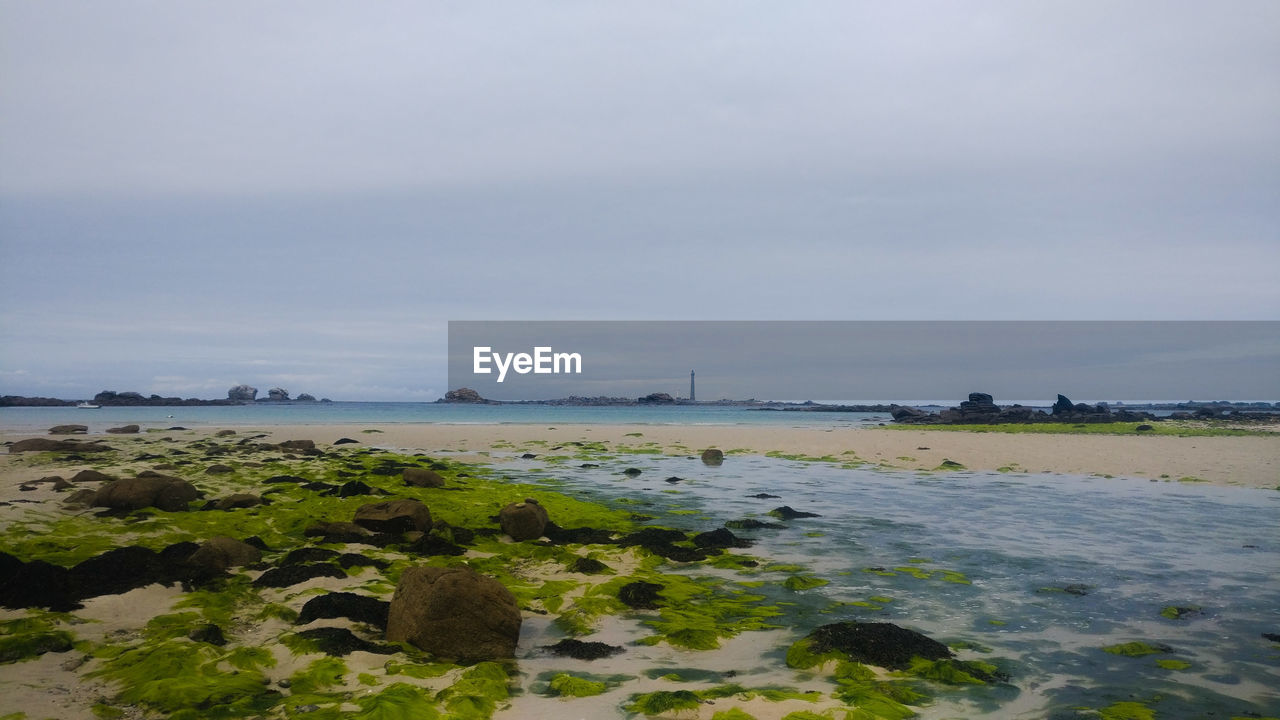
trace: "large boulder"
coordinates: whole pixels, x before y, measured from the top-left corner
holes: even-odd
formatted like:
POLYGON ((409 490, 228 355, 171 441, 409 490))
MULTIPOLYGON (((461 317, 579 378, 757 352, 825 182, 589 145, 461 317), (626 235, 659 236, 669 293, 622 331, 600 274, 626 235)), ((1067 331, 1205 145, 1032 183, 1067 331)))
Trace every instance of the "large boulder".
POLYGON ((411 567, 403 573, 392 600, 388 615, 386 639, 393 642, 407 642, 436 656, 471 662, 513 657, 519 637, 522 618, 515 598, 500 582, 464 567, 411 567))
POLYGON ((45 438, 33 438, 13 442, 8 450, 11 454, 31 451, 40 452, 50 451, 61 452, 102 452, 112 450, 109 446, 92 442, 79 442, 72 440, 56 440, 45 438))
POLYGON ((205 541, 188 559, 190 563, 213 570, 224 570, 230 567, 243 566, 258 562, 261 558, 261 551, 256 547, 232 538, 224 536, 215 536, 205 541))
POLYGON ((430 529, 432 522, 429 508, 420 501, 413 499, 398 499, 363 505, 358 508, 353 519, 355 524, 375 532, 400 533, 414 530, 423 531, 430 529))
POLYGON ((282 450, 302 450, 300 451, 314 450, 316 446, 314 440, 305 439, 300 440, 287 440, 276 445, 276 447, 282 450))
POLYGON ((229 389, 227 394, 228 400, 239 402, 253 402, 256 398, 258 390, 250 386, 242 384, 233 387, 229 389))
POLYGON ((535 499, 526 499, 522 502, 507 504, 499 513, 499 518, 502 531, 516 541, 532 540, 542 536, 546 528, 549 519, 547 511, 535 499))
POLYGON ((268 399, 272 401, 289 401, 289 392, 285 389, 277 387, 275 388, 271 388, 268 392, 268 399))
POLYGON ((722 464, 724 459, 724 454, 722 450, 711 448, 703 451, 701 455, 701 460, 705 465, 714 466, 718 466, 722 464))
POLYGON ((1074 404, 1068 398, 1059 393, 1056 400, 1051 409, 1051 414, 1056 416, 1063 415, 1071 415, 1074 411, 1074 404))
POLYGON ((888 623, 879 622, 871 623, 849 621, 820 626, 805 637, 809 642, 808 650, 817 656, 835 650, 845 654, 854 661, 894 670, 906 670, 914 657, 935 660, 951 658, 953 654, 945 645, 917 632, 888 623))
POLYGON ((446 403, 484 403, 488 402, 473 389, 464 387, 453 390, 447 391, 442 401, 446 403))
POLYGON ((86 434, 88 429, 86 425, 78 424, 62 424, 51 427, 48 432, 51 434, 86 434))
POLYGON ((182 511, 187 509, 188 503, 198 498, 201 494, 191 483, 180 479, 144 470, 138 477, 116 480, 103 485, 95 495, 92 506, 117 509, 136 510, 146 507, 154 507, 166 511, 182 511))
POLYGON ((444 487, 445 483, 445 479, 440 475, 434 471, 427 468, 411 467, 403 468, 403 479, 407 485, 418 487, 429 487, 433 488, 444 487))
POLYGON ((140 426, 136 424, 131 424, 112 428, 108 428, 105 432, 113 434, 136 434, 140 432, 140 426))

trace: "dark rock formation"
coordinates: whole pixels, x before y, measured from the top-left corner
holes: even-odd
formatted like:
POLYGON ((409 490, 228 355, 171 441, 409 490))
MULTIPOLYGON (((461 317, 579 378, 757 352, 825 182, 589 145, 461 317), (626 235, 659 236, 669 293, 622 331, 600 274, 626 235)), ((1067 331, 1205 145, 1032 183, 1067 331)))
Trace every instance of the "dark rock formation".
POLYGON ((729 529, 720 528, 715 530, 697 534, 692 539, 695 546, 702 548, 743 548, 752 546, 752 541, 736 537, 729 529))
POLYGON ((268 390, 268 396, 267 400, 270 401, 281 402, 289 400, 289 392, 285 389, 277 387, 268 390))
POLYGON ((452 403, 464 403, 483 404, 489 402, 480 396, 478 392, 472 389, 463 387, 453 390, 447 391, 443 399, 437 402, 452 403))
POLYGON ((69 479, 73 483, 98 482, 109 482, 117 479, 99 471, 90 469, 86 469, 78 472, 69 479))
POLYGON ((568 638, 543 648, 553 655, 588 661, 612 656, 625 652, 624 648, 619 646, 612 646, 605 643, 584 641, 568 638))
POLYGON ((811 642, 810 651, 818 655, 834 650, 845 653, 854 661, 894 670, 904 670, 909 668, 913 658, 920 657, 930 661, 954 657, 951 651, 944 645, 920 633, 888 623, 865 623, 850 621, 821 626, 806 636, 811 642))
POLYGON ((56 440, 44 438, 32 438, 14 442, 9 447, 9 453, 14 454, 24 452, 77 452, 88 453, 110 451, 110 447, 99 443, 68 440, 56 440))
POLYGON ((128 478, 112 481, 101 487, 96 494, 92 503, 93 506, 124 510, 136 510, 146 507, 155 507, 161 510, 173 512, 187 510, 189 503, 197 499, 201 494, 190 482, 150 471, 144 471, 134 478, 128 478))
POLYGON ((665 587, 659 584, 637 581, 622 586, 618 592, 619 600, 629 607, 637 609, 657 609, 660 598, 659 592, 665 587))
POLYGON ((345 573, 335 565, 324 563, 317 564, 293 565, 270 569, 254 580, 252 584, 256 587, 263 587, 280 588, 289 587, 315 578, 324 577, 343 579, 347 577, 345 573))
POLYGON ((234 473, 234 468, 224 464, 213 464, 206 468, 205 474, 212 475, 234 473))
POLYGON ((127 425, 106 429, 105 433, 118 434, 136 434, 140 432, 140 426, 136 424, 127 425))
POLYGON ((82 434, 87 433, 88 426, 79 424, 63 424, 52 427, 48 430, 49 434, 82 434))
POLYGON ((650 394, 637 399, 637 403, 645 405, 656 404, 674 404, 676 401, 669 393, 658 393, 650 394))
POLYGON ((357 637, 349 630, 345 628, 329 627, 322 627, 299 631, 296 635, 314 643, 320 651, 329 656, 343 657, 353 652, 360 651, 385 655, 397 652, 397 648, 387 645, 375 644, 357 637))
POLYGON ((466 661, 480 661, 513 657, 521 626, 521 615, 515 598, 501 583, 467 568, 411 567, 404 572, 391 602, 386 637, 391 642, 408 642, 434 655, 466 661))
POLYGON ((412 499, 398 499, 363 505, 357 509, 352 522, 374 532, 393 533, 402 533, 412 530, 424 531, 431 528, 431 516, 428 507, 419 501, 412 499))
POLYGON ((252 507, 264 504, 263 499, 259 496, 247 493, 236 493, 229 496, 209 501, 200 510, 214 510, 227 511, 235 509, 252 507))
POLYGON ((259 389, 243 384, 232 387, 228 391, 227 396, 228 400, 236 402, 254 402, 259 389))
POLYGON ((219 571, 232 567, 248 565, 258 562, 261 558, 261 551, 256 547, 232 538, 223 536, 216 536, 206 541, 193 553, 189 556, 188 561, 195 565, 219 571))
POLYGON ((407 467, 402 470, 404 482, 408 485, 418 487, 426 487, 433 488, 444 487, 445 483, 445 479, 440 475, 434 471, 426 468, 414 467, 407 467))
POLYGON ((701 455, 701 460, 705 465, 712 466, 718 466, 722 464, 724 459, 724 454, 722 450, 711 448, 703 451, 701 455))
POLYGON ((542 536, 549 520, 547 512, 536 500, 528 498, 522 502, 512 503, 502 508, 499 514, 499 521, 503 532, 516 541, 532 540, 542 536))
POLYGON ((61 407, 72 406, 77 403, 71 401, 45 397, 31 397, 10 395, 0 396, 0 407, 61 407))
POLYGON ((1082 403, 1074 404, 1066 397, 1059 394, 1049 413, 1018 405, 1003 407, 994 404, 990 395, 983 393, 971 393, 968 400, 961 402, 959 407, 947 409, 935 414, 915 408, 896 406, 891 410, 894 421, 905 424, 987 424, 1064 422, 1077 423, 1098 423, 1154 421, 1159 419, 1149 413, 1124 410, 1112 412, 1106 404, 1090 405, 1082 403))
POLYGON ((602 562, 593 558, 579 557, 574 561, 570 567, 571 571, 584 574, 600 574, 608 571, 609 567, 602 562))
POLYGON ((333 442, 333 445, 352 444, 359 444, 359 441, 349 438, 344 437, 338 439, 333 442))
POLYGON ((307 393, 303 393, 296 397, 294 402, 317 402, 317 400, 314 396, 307 393))
POLYGON ((390 603, 372 597, 346 592, 331 592, 311 598, 302 608, 296 621, 297 624, 306 624, 318 619, 337 618, 341 617, 368 624, 383 630, 386 628, 390 603))
POLYGON ((290 440, 279 443, 275 446, 282 450, 315 450, 315 442, 306 438, 301 440, 290 440))
POLYGON ((815 513, 800 511, 795 510, 789 506, 781 506, 766 513, 782 520, 791 520, 801 518, 820 517, 820 515, 815 513))

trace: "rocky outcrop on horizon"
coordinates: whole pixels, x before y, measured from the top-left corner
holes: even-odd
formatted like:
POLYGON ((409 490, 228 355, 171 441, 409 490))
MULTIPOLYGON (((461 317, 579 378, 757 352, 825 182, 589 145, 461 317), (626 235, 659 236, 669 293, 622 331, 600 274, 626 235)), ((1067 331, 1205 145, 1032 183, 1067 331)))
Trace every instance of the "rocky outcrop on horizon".
POLYGON ((228 400, 239 402, 251 402, 255 401, 259 389, 244 384, 240 384, 229 389, 227 394, 228 400))
POLYGON ((1059 393, 1050 413, 1017 404, 1005 407, 995 405, 992 395, 974 392, 958 406, 933 413, 918 408, 892 405, 890 411, 895 422, 906 424, 990 424, 1062 422, 1079 423, 1144 422, 1161 420, 1150 413, 1128 410, 1112 411, 1107 404, 1090 405, 1083 403, 1074 403, 1059 393))
POLYGON ((275 402, 290 401, 289 392, 285 389, 277 387, 269 389, 267 400, 275 402))

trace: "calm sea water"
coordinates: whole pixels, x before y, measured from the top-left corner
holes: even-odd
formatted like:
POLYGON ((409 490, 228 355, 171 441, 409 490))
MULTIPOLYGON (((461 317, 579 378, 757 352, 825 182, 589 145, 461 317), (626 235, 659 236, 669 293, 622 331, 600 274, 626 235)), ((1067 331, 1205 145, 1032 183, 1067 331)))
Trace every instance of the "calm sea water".
POLYGON ((587 407, 532 405, 468 405, 400 402, 335 402, 295 404, 258 403, 252 405, 188 407, 106 407, 90 410, 68 407, 46 408, 0 408, 0 427, 43 431, 52 425, 73 423, 89 425, 90 432, 100 432, 109 427, 132 423, 148 427, 244 426, 248 425, 398 423, 494 424, 615 424, 766 425, 828 427, 848 427, 890 421, 885 413, 824 413, 767 411, 717 406, 679 406, 657 407, 623 406, 587 407))
POLYGON ((964 656, 997 662, 1014 677, 1010 686, 944 692, 922 717, 1077 717, 1074 707, 1100 708, 1122 701, 1146 701, 1161 719, 1280 715, 1280 646, 1261 635, 1280 631, 1280 492, 1077 476, 982 473, 923 474, 860 469, 755 456, 732 456, 718 469, 684 457, 621 456, 592 469, 571 465, 540 467, 537 460, 516 463, 530 475, 566 484, 564 490, 605 501, 628 500, 626 507, 658 517, 653 523, 699 532, 785 505, 821 516, 788 521, 784 530, 734 531, 758 542, 753 550, 775 561, 802 563, 831 584, 802 592, 780 591, 788 606, 783 637, 761 635, 760 663, 743 663, 742 668, 771 668, 755 679, 747 669, 737 682, 797 682, 793 673, 776 671, 780 648, 819 625, 844 619, 883 620, 911 627, 944 641, 967 640, 989 647, 990 652, 964 656), (1127 658, 1103 652, 1102 647, 1132 641, 1169 646, 1169 653, 1127 658), (1201 611, 1176 620, 1160 615, 1165 606, 1200 606, 1201 611), (875 609, 833 604, 865 601, 874 596, 890 599, 875 609), (942 570, 962 573, 969 583, 947 582, 942 570), (1186 669, 1162 668, 1156 660, 1183 660, 1186 669), (625 466, 642 469, 634 480, 619 474, 625 466), (907 567, 931 574, 927 580, 897 569, 907 567), (753 499, 758 492, 779 495, 777 499, 753 499), (1060 592, 1073 584, 1086 594, 1060 592))

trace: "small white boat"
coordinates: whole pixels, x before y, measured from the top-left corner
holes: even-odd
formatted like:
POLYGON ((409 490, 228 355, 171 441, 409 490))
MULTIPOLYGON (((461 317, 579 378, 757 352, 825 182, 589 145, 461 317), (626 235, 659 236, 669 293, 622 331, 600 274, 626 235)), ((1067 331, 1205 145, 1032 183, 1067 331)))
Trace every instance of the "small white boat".
POLYGON ((86 401, 77 404, 76 407, 80 409, 98 409, 102 406, 95 404, 90 403, 86 401))

